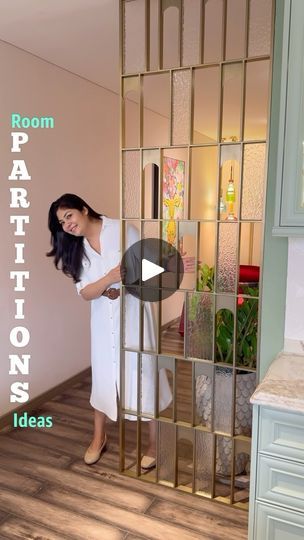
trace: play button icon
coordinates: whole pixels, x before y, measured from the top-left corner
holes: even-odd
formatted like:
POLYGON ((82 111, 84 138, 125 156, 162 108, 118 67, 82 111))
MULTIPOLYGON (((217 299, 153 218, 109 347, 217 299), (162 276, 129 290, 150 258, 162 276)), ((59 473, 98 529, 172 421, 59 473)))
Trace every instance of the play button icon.
POLYGON ((144 301, 152 302, 164 300, 176 292, 179 288, 182 280, 184 271, 182 258, 178 251, 172 245, 165 241, 154 238, 147 238, 136 242, 127 249, 124 254, 121 262, 122 276, 122 282, 128 292, 134 296, 144 301))
POLYGON ((150 279, 155 276, 156 276, 165 271, 165 268, 161 267, 158 265, 146 259, 142 259, 142 281, 146 281, 150 279))

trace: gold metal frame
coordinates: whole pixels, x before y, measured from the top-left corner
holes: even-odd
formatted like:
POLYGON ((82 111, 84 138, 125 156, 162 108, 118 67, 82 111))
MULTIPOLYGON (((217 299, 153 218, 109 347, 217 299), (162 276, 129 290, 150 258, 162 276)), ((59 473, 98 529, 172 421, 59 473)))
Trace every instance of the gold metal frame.
MULTIPOLYGON (((155 221, 144 218, 144 203, 143 172, 148 151, 159 152, 159 226, 158 230, 160 235, 162 222, 161 205, 161 174, 164 148, 187 148, 188 164, 188 176, 186 180, 188 192, 188 218, 190 214, 191 180, 191 148, 215 146, 218 148, 217 179, 217 202, 219 200, 221 157, 221 146, 236 145, 240 146, 240 179, 237 204, 237 270, 234 293, 208 292, 214 299, 214 314, 213 329, 215 332, 216 301, 226 297, 233 299, 235 320, 237 312, 239 260, 241 223, 250 223, 250 244, 253 244, 253 224, 261 220, 241 220, 241 213, 244 146, 248 144, 266 143, 266 164, 267 162, 267 144, 269 133, 269 125, 266 139, 244 140, 246 83, 246 68, 248 63, 257 61, 270 60, 270 74, 272 67, 272 52, 275 2, 272 2, 272 27, 270 39, 271 50, 269 55, 248 57, 250 0, 246 0, 246 15, 244 57, 226 61, 226 31, 228 0, 223 0, 223 17, 221 46, 222 58, 217 62, 204 63, 204 34, 205 0, 200 0, 200 65, 182 66, 183 54, 182 32, 184 0, 156 0, 158 4, 158 70, 150 70, 150 0, 120 0, 120 60, 121 72, 120 143, 121 151, 120 168, 121 188, 120 197, 121 219, 121 245, 124 250, 125 230, 128 221, 138 221, 141 239, 143 234, 144 222, 155 221), (143 82, 145 75, 155 75, 168 72, 170 80, 170 112, 168 142, 167 146, 143 147, 143 82), (208 67, 217 66, 220 70, 219 110, 217 132, 217 141, 211 143, 193 144, 194 108, 194 72, 196 68, 208 67), (124 4, 131 1, 140 1, 145 3, 145 70, 138 73, 125 73, 123 64, 124 36, 124 4), (223 111, 223 67, 238 63, 242 64, 242 97, 240 105, 240 140, 223 142, 221 138, 223 111), (187 143, 172 146, 173 74, 179 70, 189 70, 191 75, 189 131, 187 143), (140 153, 140 211, 138 217, 125 217, 123 210, 123 184, 122 153, 137 149, 140 153), (163 69, 163 16, 165 9, 170 6, 179 7, 179 66, 163 69), (125 118, 124 99, 127 88, 132 88, 135 82, 139 89, 139 147, 125 147, 125 118)), ((122 332, 121 338, 120 387, 119 411, 120 415, 120 471, 127 475, 140 478, 145 481, 156 482, 243 508, 247 509, 248 505, 247 501, 238 500, 235 473, 235 454, 241 451, 250 452, 250 438, 243 435, 235 435, 235 410, 236 376, 241 367, 236 364, 236 353, 237 325, 234 323, 233 364, 228 366, 232 372, 231 433, 215 432, 214 426, 215 366, 224 366, 215 362, 214 349, 212 361, 186 357, 186 337, 184 341, 184 355, 175 354, 173 357, 161 351, 161 308, 159 303, 158 308, 157 349, 155 355, 155 399, 154 416, 158 423, 158 439, 161 426, 170 424, 175 433, 174 452, 174 477, 172 482, 160 479, 160 467, 158 461, 155 474, 141 474, 140 461, 141 457, 142 419, 150 417, 141 413, 141 379, 142 355, 146 353, 143 342, 143 302, 141 302, 140 317, 140 345, 138 350, 124 348, 122 332), (211 426, 196 425, 195 400, 196 375, 204 365, 213 369, 211 405, 212 409, 211 426), (176 396, 177 362, 181 360, 186 360, 191 363, 191 386, 192 392, 191 423, 178 421, 176 411, 176 396), (198 433, 208 433, 212 439, 211 487, 208 492, 196 489, 197 472, 196 451, 198 433), (229 495, 221 496, 217 492, 216 452, 218 436, 232 440, 232 454, 229 495), (137 411, 127 411, 124 407, 124 354, 126 350, 132 350, 138 354, 137 387, 138 385, 137 411), (193 453, 192 460, 192 488, 178 484, 178 454, 179 430, 183 433, 191 433, 193 453), (158 375, 161 366, 169 366, 172 371, 173 400, 172 418, 161 416, 158 409, 159 380, 158 375), (136 458, 135 469, 131 470, 125 465, 125 424, 124 415, 130 413, 137 419, 136 458)), ((217 279, 217 259, 219 236, 219 227, 222 222, 217 212, 216 220, 190 219, 186 220, 196 224, 196 264, 199 258, 200 236, 200 223, 211 221, 216 224, 215 253, 215 284, 217 279)), ((123 328, 124 298, 122 293, 121 328, 123 328)), ((185 294, 185 320, 189 298, 186 290, 185 294)), ((269 78, 268 115, 270 102, 271 82, 269 78)), ((246 368, 247 373, 258 371, 259 360, 257 357, 257 370, 246 368)), ((259 319, 258 341, 260 334, 260 317, 259 319)), ((262 285, 260 281, 260 298, 262 291, 262 285)), ((196 272, 196 284, 198 281, 198 272, 196 272)))

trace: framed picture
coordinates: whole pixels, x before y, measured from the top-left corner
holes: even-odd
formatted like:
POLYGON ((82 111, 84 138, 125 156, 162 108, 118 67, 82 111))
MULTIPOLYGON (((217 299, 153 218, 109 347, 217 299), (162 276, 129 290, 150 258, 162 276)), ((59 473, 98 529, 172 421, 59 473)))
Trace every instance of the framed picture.
POLYGON ((162 198, 163 231, 163 239, 178 249, 177 242, 177 231, 176 220, 183 219, 184 215, 184 195, 185 173, 185 161, 165 156, 163 159, 163 180, 162 184, 163 188, 162 198))

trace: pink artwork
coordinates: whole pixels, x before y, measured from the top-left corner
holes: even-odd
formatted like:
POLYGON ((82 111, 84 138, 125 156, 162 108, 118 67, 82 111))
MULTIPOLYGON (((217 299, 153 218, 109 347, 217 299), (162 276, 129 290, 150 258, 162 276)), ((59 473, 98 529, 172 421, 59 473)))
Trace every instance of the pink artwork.
POLYGON ((164 221, 163 226, 163 238, 170 244, 176 247, 177 233, 176 224, 175 220, 183 219, 184 215, 184 192, 185 170, 185 162, 183 161, 168 157, 164 157, 163 162, 163 217, 164 221))

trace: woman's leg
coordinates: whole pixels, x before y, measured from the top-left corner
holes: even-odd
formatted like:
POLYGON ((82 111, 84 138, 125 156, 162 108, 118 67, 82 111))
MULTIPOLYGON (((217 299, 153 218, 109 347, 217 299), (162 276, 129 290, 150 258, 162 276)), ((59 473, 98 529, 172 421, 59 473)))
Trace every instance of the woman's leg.
POLYGON ((157 422, 154 420, 152 420, 148 422, 149 426, 149 443, 147 451, 146 450, 145 455, 152 457, 156 457, 156 434, 157 422))
POLYGON ((94 434, 92 442, 90 446, 90 450, 94 451, 98 451, 102 445, 103 442, 105 437, 105 431, 106 415, 102 412, 98 410, 94 409, 94 434))

